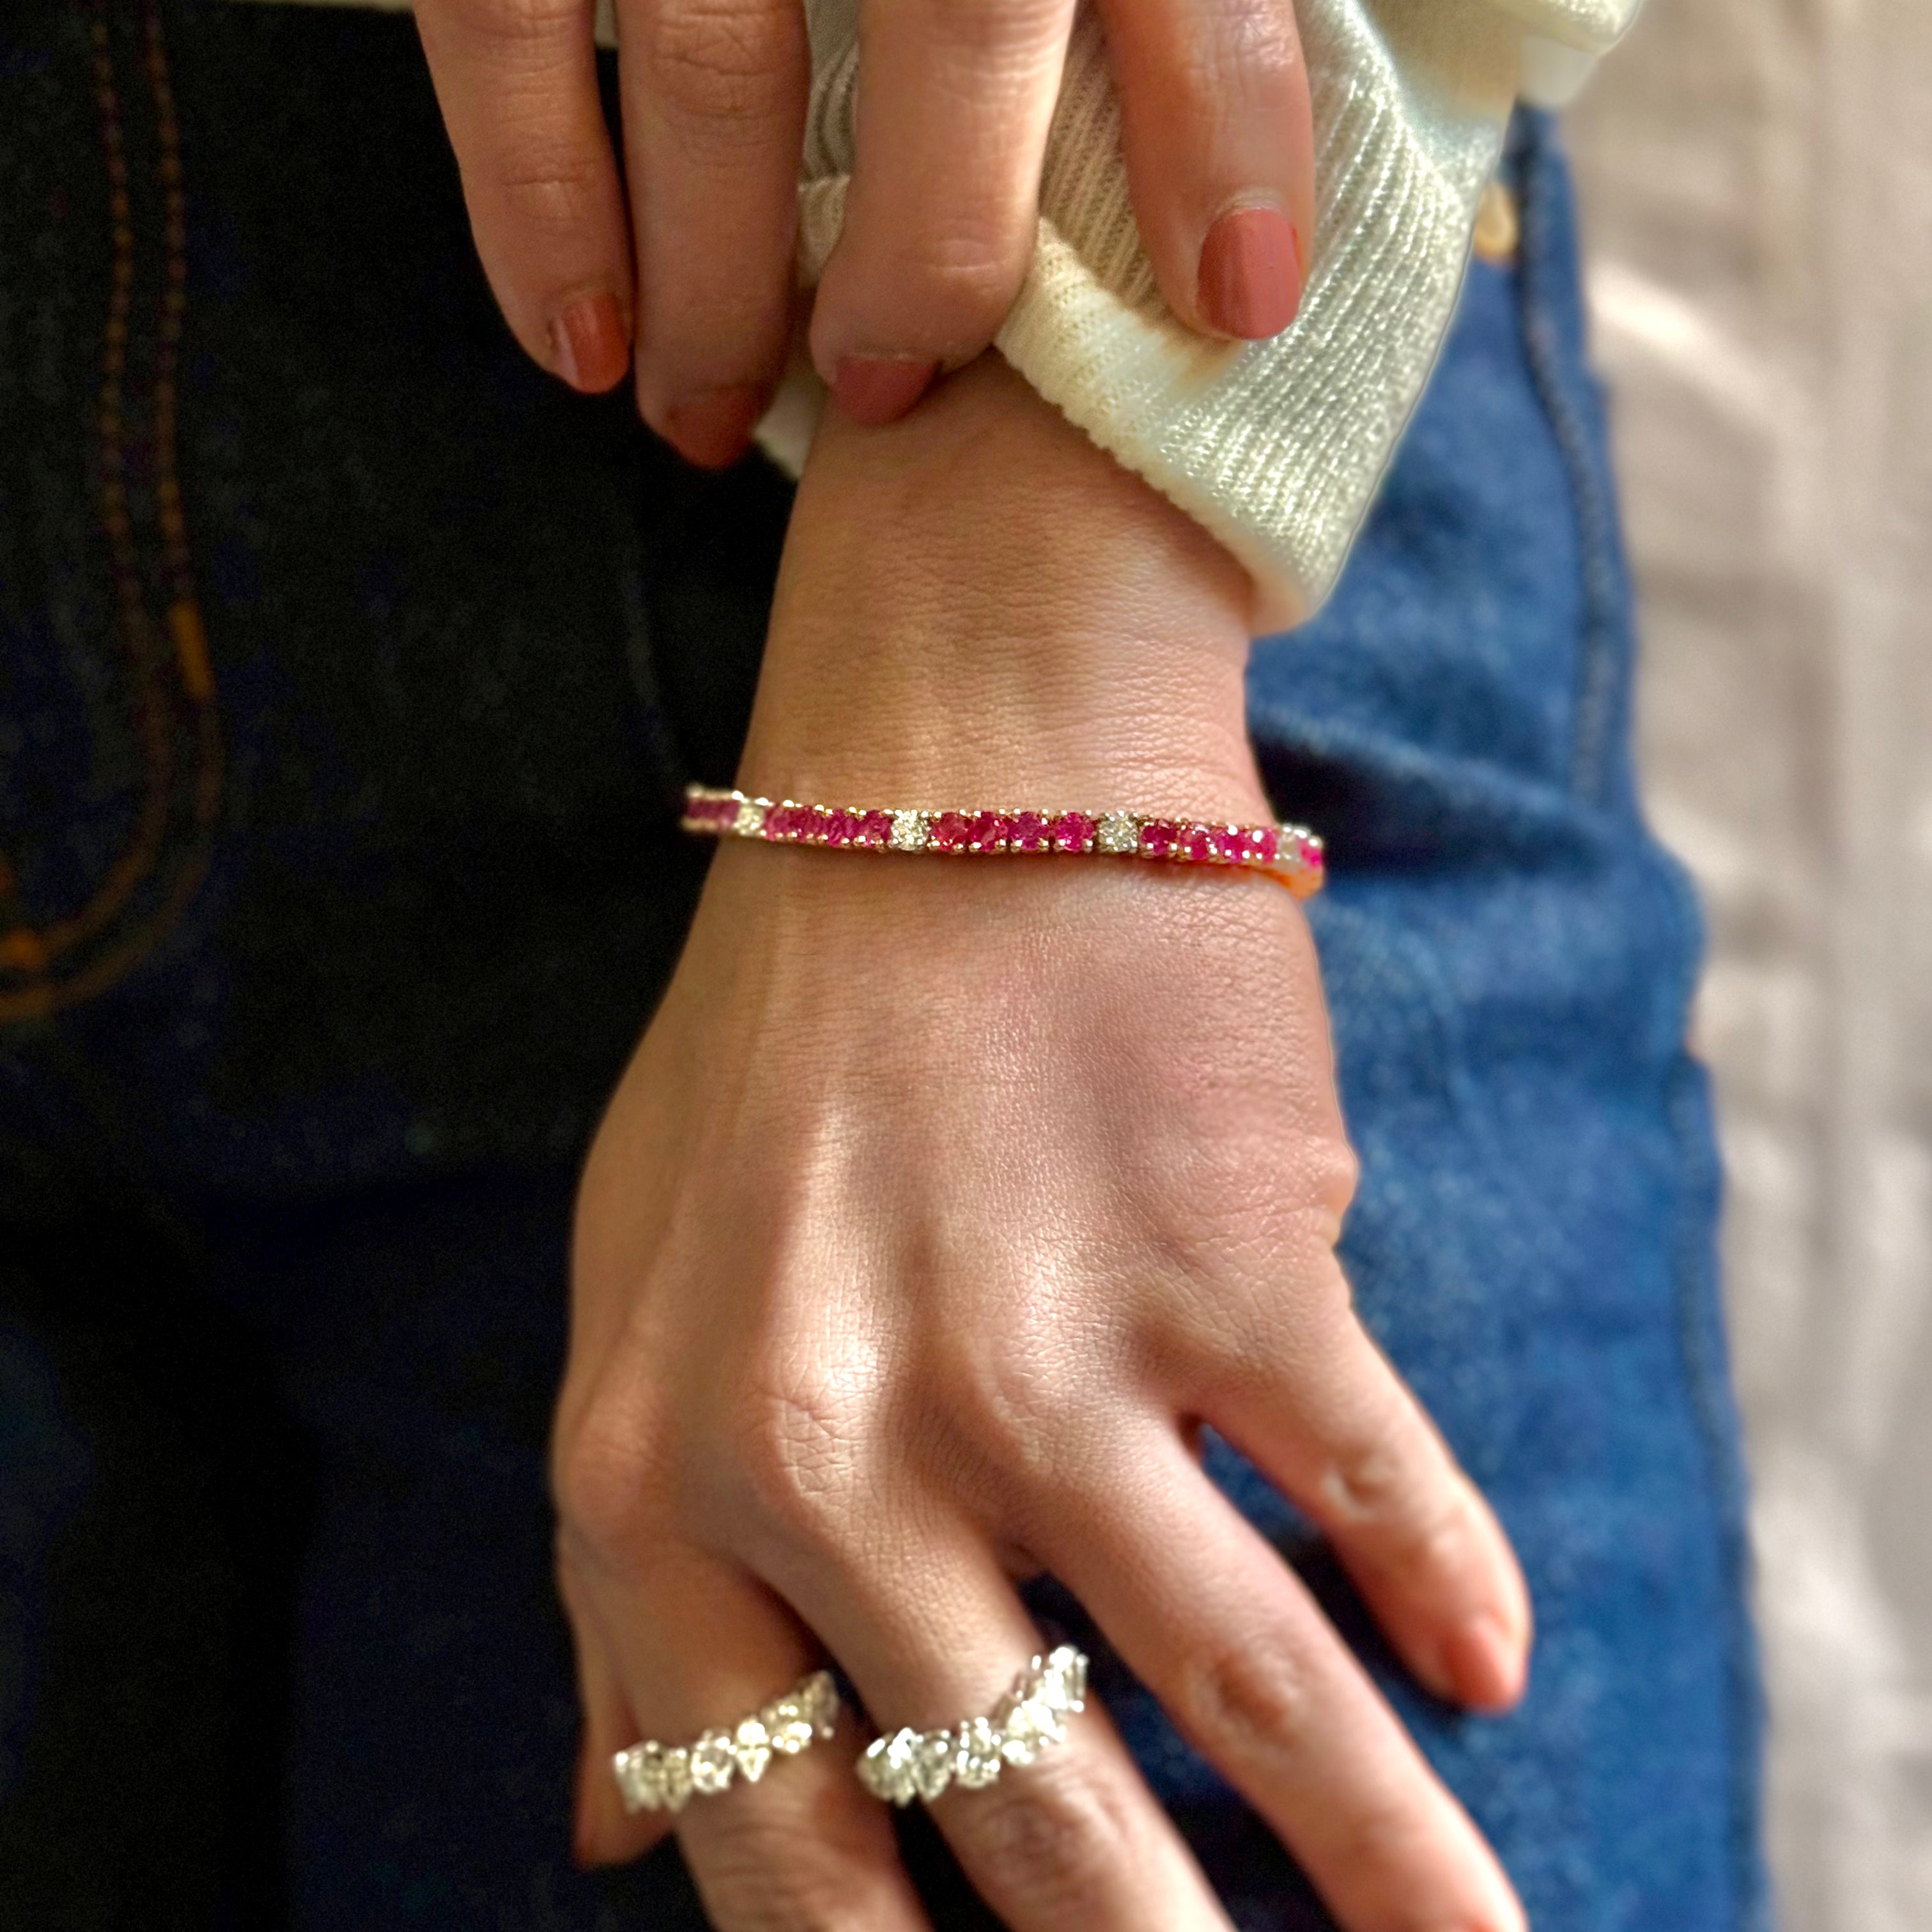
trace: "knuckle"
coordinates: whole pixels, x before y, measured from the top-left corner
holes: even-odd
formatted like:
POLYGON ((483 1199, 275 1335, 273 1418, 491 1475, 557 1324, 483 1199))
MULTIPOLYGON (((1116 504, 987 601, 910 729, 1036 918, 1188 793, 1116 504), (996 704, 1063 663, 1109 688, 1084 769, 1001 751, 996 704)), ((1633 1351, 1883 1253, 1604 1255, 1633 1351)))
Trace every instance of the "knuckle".
POLYGON ((687 136, 708 128, 730 143, 763 129, 785 106, 792 64, 788 57, 795 10, 773 0, 676 0, 657 9, 648 26, 644 48, 646 73, 661 104, 694 125, 684 130, 687 136))
POLYGON ((794 1374, 758 1380, 738 1405, 727 1449, 757 1520, 788 1540, 824 1546, 842 1544, 854 1530, 853 1502, 858 1485, 860 1434, 849 1404, 828 1382, 794 1374))
POLYGON ((1436 1533, 1454 1510, 1455 1499, 1430 1478, 1430 1458, 1420 1451, 1419 1418, 1406 1413, 1400 1399, 1391 1400, 1374 1426, 1355 1440, 1332 1448, 1322 1478, 1322 1490, 1342 1522, 1375 1527, 1419 1544, 1436 1533))
POLYGON ((662 1514, 661 1469, 647 1439, 626 1418, 594 1410, 556 1453, 552 1484, 558 1513, 567 1533, 605 1559, 621 1558, 652 1538, 662 1514))
POLYGON ((908 298, 934 318, 948 349, 985 340, 998 330, 1017 295, 1026 268, 1024 251, 1014 244, 1003 225, 991 221, 959 223, 914 237, 900 268, 899 282, 908 298))
POLYGON ((1205 112, 1226 115, 1230 101, 1248 101, 1274 94, 1299 70, 1301 64, 1299 37, 1292 9, 1280 0, 1226 0, 1214 12, 1213 31, 1192 37, 1180 51, 1177 76, 1187 98, 1205 112))
POLYGON ((927 27, 934 41, 957 63, 969 63, 969 71, 981 73, 1010 65, 1028 68, 1046 51, 1058 50, 1062 34, 1064 11, 1060 0, 1000 0, 1000 4, 988 4, 986 0, 938 0, 926 10, 927 27))
POLYGON ((972 1827, 974 1846, 998 1876, 1000 1889, 1025 1899, 1044 1924, 1088 1926, 1108 1922, 1108 1910, 1118 1892, 1118 1874, 1135 1864, 1135 1826, 1126 1793, 1076 1756, 1065 1754, 1037 1761, 1024 1780, 1003 1780, 975 1796, 972 1827))
POLYGON ((1240 1758, 1279 1757, 1299 1748, 1310 1732, 1313 1696, 1304 1663, 1292 1648, 1277 1638, 1263 1636, 1236 1642, 1219 1638, 1204 1644, 1187 1658, 1183 1669, 1174 1714, 1196 1738, 1240 1758))
POLYGON ((574 226, 598 214, 605 193, 608 158, 573 143, 526 139, 506 142, 493 158, 489 184, 508 212, 520 218, 554 226, 574 226))
POLYGON ((584 0, 433 0, 434 14, 467 39, 513 46, 548 41, 581 31, 588 10, 584 0))
POLYGON ((782 1834, 754 1828, 706 1832, 698 1850, 706 1905, 718 1923, 740 1932, 836 1932, 854 1924, 854 1872, 835 1848, 819 1846, 800 1826, 803 1821, 790 1820, 792 1828, 782 1834))
POLYGON ((950 1409, 974 1458, 1008 1476, 1064 1480, 1067 1466, 1066 1444, 1094 1422, 1096 1382, 1072 1372, 1066 1342, 1052 1340, 1022 1323, 992 1336, 964 1336, 945 1380, 951 1389, 950 1409))

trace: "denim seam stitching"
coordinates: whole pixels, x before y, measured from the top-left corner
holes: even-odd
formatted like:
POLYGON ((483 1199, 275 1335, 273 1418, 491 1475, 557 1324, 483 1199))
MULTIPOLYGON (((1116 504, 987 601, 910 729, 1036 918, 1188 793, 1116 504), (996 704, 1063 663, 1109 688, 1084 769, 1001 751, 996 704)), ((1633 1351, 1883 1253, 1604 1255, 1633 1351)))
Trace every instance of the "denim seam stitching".
POLYGON ((1589 428, 1570 394, 1562 331, 1542 290, 1543 272, 1550 254, 1555 164, 1540 151, 1528 156, 1523 181, 1522 311, 1526 356, 1534 386, 1550 422, 1571 491, 1576 522, 1583 604, 1582 644, 1573 723, 1570 782, 1575 794, 1598 804, 1604 801, 1610 762, 1606 753, 1615 721, 1622 675, 1619 658, 1619 551, 1609 494, 1589 428))

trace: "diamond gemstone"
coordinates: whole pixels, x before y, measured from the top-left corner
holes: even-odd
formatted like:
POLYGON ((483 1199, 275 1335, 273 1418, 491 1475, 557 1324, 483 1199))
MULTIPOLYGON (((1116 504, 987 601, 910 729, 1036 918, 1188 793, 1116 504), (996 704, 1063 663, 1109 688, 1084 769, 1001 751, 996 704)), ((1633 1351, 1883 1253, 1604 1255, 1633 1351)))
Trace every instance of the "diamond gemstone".
POLYGON ((1001 1752, 1006 1762, 1018 1767, 1031 1764, 1044 1750, 1065 1742, 1066 1728, 1063 1716, 1035 1696, 1007 1700, 1002 1714, 996 1714, 1001 1735, 1001 1752))
POLYGON ((961 1727, 956 1748, 953 1774, 958 1784, 969 1790, 981 1789, 998 1780, 1003 1762, 1000 1736, 986 1717, 975 1718, 961 1727))
POLYGON ((912 1758, 920 1735, 908 1728, 875 1740, 860 1760, 859 1772, 862 1780, 875 1796, 903 1808, 917 1794, 912 1758))
POLYGON ((803 1682, 796 1694, 803 1715, 820 1740, 829 1740, 834 1735, 840 1702, 834 1682, 829 1671, 815 1672, 803 1682))
POLYGON ((663 1802, 662 1772, 662 1748, 656 1743, 645 1742, 615 1754, 614 1768, 627 1811, 660 1809, 663 1802))
POLYGON ((892 813, 890 842, 892 849, 904 851, 918 851, 925 849, 929 838, 926 814, 916 810, 899 810, 892 813))
POLYGON ((742 1720, 737 1726, 733 1740, 733 1749, 738 1769, 747 1782, 756 1784, 762 1777, 773 1756, 770 1735, 760 1718, 753 1715, 742 1720))
POLYGON ((1088 1682, 1088 1659, 1076 1646, 1067 1645, 1058 1647, 1045 1660, 1037 1672, 1038 1698, 1054 1709, 1065 1713, 1077 1713, 1083 1709, 1088 1682))
POLYGON ((740 837, 758 837, 762 836, 770 807, 764 801, 748 800, 742 802, 737 806, 732 829, 740 837))
POLYGON ((662 1788, 663 1804, 674 1814, 680 1812, 692 1794, 694 1784, 689 1748, 679 1746, 664 1750, 662 1762, 662 1788))
POLYGON ((796 1694, 788 1694, 765 1707, 759 1715, 766 1730, 772 1749, 784 1756, 795 1755, 808 1747, 813 1738, 814 1727, 796 1694))
POLYGON ((956 1747, 954 1736, 950 1730, 942 1730, 920 1735, 911 1752, 911 1776, 919 1797, 929 1803, 941 1795, 953 1778, 956 1747))
POLYGON ((1132 854, 1137 850, 1141 840, 1138 824, 1132 813, 1109 812, 1101 818, 1097 830, 1097 844, 1102 852, 1116 855, 1132 854))
POLYGON ((724 1731, 714 1729, 706 1731, 689 1750, 690 1780, 693 1789, 699 1795, 716 1796, 730 1788, 737 1766, 732 1737, 724 1731))

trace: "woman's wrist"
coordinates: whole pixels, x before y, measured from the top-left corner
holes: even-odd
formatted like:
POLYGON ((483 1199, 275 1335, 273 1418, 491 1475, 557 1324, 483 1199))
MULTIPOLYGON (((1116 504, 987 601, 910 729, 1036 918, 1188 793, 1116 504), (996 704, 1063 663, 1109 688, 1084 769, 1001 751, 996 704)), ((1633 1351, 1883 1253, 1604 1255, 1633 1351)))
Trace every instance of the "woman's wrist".
POLYGON ((1250 590, 1245 574, 1190 519, 1116 464, 992 356, 956 375, 902 423, 864 431, 829 415, 801 484, 740 782, 748 791, 832 800, 886 798, 910 805, 1022 802, 1126 807, 1243 820, 1268 815, 1246 736, 1242 698, 1250 590))

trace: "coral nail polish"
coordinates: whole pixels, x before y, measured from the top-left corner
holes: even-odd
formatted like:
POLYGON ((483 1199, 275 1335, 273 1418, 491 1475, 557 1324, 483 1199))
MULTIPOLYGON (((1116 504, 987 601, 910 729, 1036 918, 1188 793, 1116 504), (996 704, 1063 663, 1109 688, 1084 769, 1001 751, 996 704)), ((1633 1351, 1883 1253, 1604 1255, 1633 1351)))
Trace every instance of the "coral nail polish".
POLYGON ((838 363, 832 392, 842 409, 856 422, 867 426, 879 426, 893 422, 910 409, 932 382, 938 370, 937 362, 880 357, 848 357, 838 363))
POLYGON ((687 399, 666 410, 664 423, 668 439, 688 462, 706 469, 722 469, 736 461, 746 452, 755 425, 770 402, 768 391, 754 384, 724 386, 687 399))
POLYGON ((615 298, 607 293, 584 297, 570 304, 553 320, 550 332, 557 371, 571 386, 584 393, 597 394, 609 390, 622 379, 630 364, 631 344, 622 311, 615 298))
POLYGON ((1292 225, 1281 212, 1269 206, 1252 206, 1234 208, 1221 215, 1210 229, 1202 250, 1197 295, 1202 315, 1210 326, 1240 340, 1264 340, 1288 328, 1298 313, 1303 288, 1303 268, 1299 244, 1292 225))

